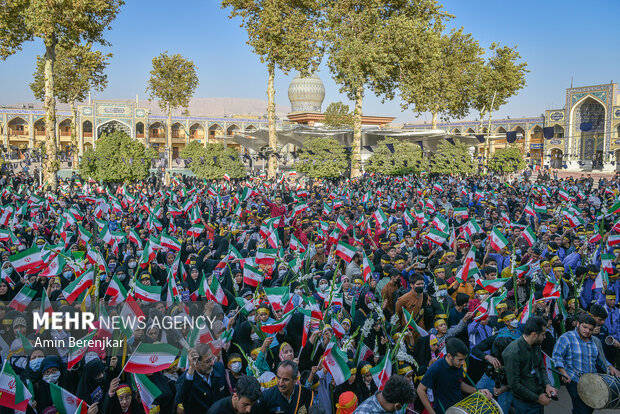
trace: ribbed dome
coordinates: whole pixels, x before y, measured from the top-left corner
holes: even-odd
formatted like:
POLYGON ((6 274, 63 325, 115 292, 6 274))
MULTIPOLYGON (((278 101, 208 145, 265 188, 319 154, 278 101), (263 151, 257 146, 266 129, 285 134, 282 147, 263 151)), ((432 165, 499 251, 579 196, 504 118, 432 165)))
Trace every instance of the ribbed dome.
POLYGON ((318 75, 314 74, 308 77, 301 77, 299 73, 289 85, 288 91, 288 95, 291 105, 291 113, 310 112, 321 113, 321 108, 325 95, 325 87, 318 75))

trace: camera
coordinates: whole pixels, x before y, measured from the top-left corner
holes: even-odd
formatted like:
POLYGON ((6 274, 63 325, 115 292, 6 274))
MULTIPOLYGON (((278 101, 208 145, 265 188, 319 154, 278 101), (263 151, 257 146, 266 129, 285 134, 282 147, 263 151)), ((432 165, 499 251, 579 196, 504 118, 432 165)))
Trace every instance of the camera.
POLYGON ((491 364, 487 364, 485 372, 489 378, 495 382, 495 388, 501 388, 502 385, 508 385, 507 380, 506 370, 503 366, 498 369, 494 368, 491 364))

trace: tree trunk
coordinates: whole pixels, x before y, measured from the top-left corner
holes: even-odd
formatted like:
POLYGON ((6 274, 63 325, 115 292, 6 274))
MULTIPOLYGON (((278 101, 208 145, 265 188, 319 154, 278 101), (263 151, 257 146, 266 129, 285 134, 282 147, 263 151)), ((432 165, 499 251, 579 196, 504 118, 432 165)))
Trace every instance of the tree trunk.
POLYGON ((353 120, 353 141, 352 146, 351 169, 351 178, 357 177, 361 175, 361 144, 362 122, 363 87, 364 86, 359 86, 356 91, 356 96, 353 120))
POLYGON ((438 114, 435 112, 433 113, 432 114, 432 126, 431 124, 432 129, 436 129, 437 127, 437 118, 438 114))
POLYGON ((171 111, 170 104, 168 104, 168 109, 167 130, 167 134, 166 145, 168 149, 167 154, 167 165, 168 163, 166 178, 167 185, 170 181, 170 170, 172 167, 172 154, 173 150, 172 145, 172 115, 171 111))
POLYGON ((43 180, 55 191, 57 188, 57 172, 59 168, 57 157, 56 130, 56 114, 54 90, 54 65, 56 57, 55 49, 57 42, 56 38, 54 36, 45 40, 46 50, 45 54, 44 81, 44 89, 45 93, 44 100, 45 122, 46 133, 45 136, 45 151, 47 158, 43 160, 42 168, 44 173, 43 180))
POLYGON ((272 150, 269 156, 268 171, 268 179, 276 179, 277 160, 275 155, 277 151, 277 138, 275 112, 275 88, 274 84, 275 76, 275 66, 271 62, 268 66, 268 90, 267 88, 268 102, 267 112, 268 118, 268 124, 269 146, 272 150))
POLYGON ((71 104, 72 123, 71 126, 71 141, 73 148, 73 160, 72 165, 73 169, 78 169, 79 153, 81 150, 81 148, 78 148, 77 131, 77 112, 76 103, 74 100, 71 104))

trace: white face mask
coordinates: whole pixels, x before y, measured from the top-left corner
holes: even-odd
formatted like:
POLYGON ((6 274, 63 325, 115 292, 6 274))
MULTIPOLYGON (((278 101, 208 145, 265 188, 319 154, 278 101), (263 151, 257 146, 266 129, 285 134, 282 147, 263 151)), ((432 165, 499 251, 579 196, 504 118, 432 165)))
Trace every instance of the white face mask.
POLYGON ((235 373, 239 373, 240 372, 242 367, 242 363, 240 362, 232 362, 230 366, 231 371, 235 373))
POLYGON ((328 285, 326 284, 321 284, 320 286, 319 284, 319 288, 322 292, 323 291, 327 290, 328 285))
POLYGON ((296 289, 295 291, 295 295, 296 294, 300 296, 304 293, 303 292, 301 289, 296 289))
POLYGON ((60 376, 60 372, 56 372, 54 373, 42 376, 42 379, 47 383, 56 383, 58 380, 60 376))
POLYGON ((447 296, 447 290, 443 289, 442 290, 438 290, 438 293, 437 291, 438 296, 447 296))

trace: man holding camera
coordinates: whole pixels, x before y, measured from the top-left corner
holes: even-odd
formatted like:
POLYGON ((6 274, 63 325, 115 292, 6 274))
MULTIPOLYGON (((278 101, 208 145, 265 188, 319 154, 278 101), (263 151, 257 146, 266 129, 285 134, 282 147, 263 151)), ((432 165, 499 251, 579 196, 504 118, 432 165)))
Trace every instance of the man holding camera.
POLYGON ((544 407, 557 397, 557 390, 550 385, 544 365, 540 345, 544 341, 547 329, 547 324, 543 318, 532 315, 525 324, 522 336, 510 343, 502 353, 506 369, 507 382, 514 395, 513 404, 517 413, 522 414, 544 414, 544 407))
POLYGON ((573 405, 573 414, 591 414, 594 410, 586 405, 581 399, 578 393, 577 386, 580 376, 586 373, 597 373, 597 366, 615 376, 620 378, 620 372, 609 363, 602 354, 592 338, 593 331, 597 325, 593 317, 588 314, 579 315, 577 328, 564 334, 558 339, 553 352, 553 359, 557 368, 562 375, 562 379, 571 397, 573 405))

